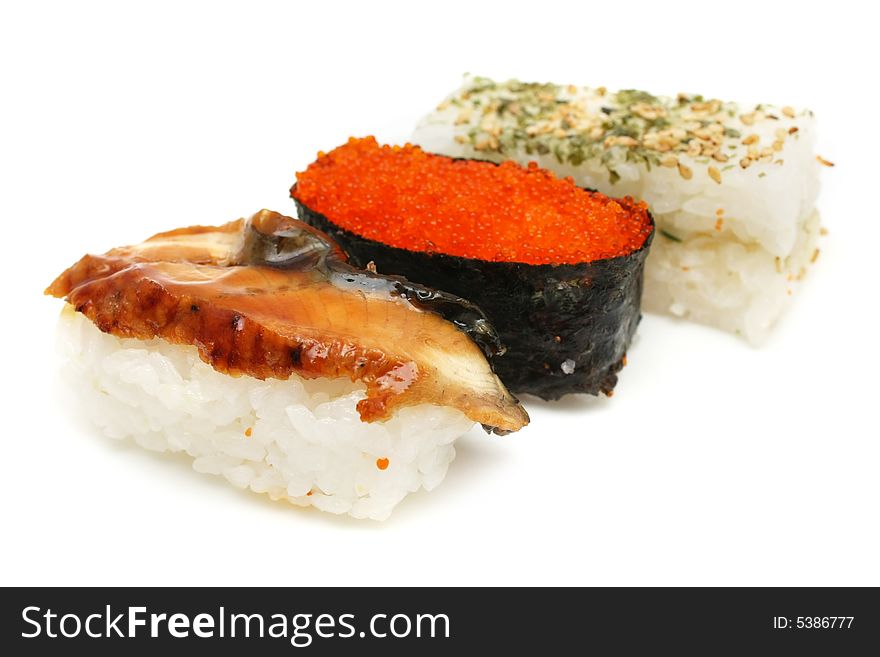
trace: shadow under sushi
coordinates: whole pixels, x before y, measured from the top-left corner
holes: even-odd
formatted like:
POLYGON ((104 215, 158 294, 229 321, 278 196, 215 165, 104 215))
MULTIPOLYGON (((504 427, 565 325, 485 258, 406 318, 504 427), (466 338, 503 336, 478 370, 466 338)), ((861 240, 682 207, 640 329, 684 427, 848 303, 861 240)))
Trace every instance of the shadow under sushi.
POLYGON ((505 442, 518 439, 519 433, 506 437, 489 436, 478 427, 474 428, 455 442, 456 457, 450 465, 448 473, 440 485, 430 491, 422 489, 408 496, 395 509, 390 518, 380 523, 368 523, 377 527, 398 523, 403 524, 414 521, 432 507, 435 514, 440 505, 448 504, 454 496, 464 499, 474 495, 480 495, 482 487, 489 485, 487 481, 489 473, 496 469, 505 468, 514 457, 506 447, 505 442))
POLYGON ((580 413, 603 409, 608 404, 613 402, 608 397, 585 394, 568 394, 557 400, 545 400, 532 394, 520 394, 519 399, 526 408, 538 408, 552 412, 571 413, 580 413))

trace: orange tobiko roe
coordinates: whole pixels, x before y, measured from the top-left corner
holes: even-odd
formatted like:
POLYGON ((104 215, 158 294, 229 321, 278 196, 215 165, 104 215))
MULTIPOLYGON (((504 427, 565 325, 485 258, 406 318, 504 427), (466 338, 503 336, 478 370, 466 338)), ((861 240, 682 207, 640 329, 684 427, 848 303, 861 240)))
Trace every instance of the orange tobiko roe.
POLYGON ((561 178, 531 162, 526 168, 509 160, 499 165, 483 161, 455 159, 425 152, 417 146, 380 146, 373 137, 355 138, 328 153, 321 153, 305 172, 297 173, 297 183, 291 191, 293 197, 337 226, 362 237, 407 250, 443 254, 483 260, 539 264, 576 264, 630 254, 642 247, 654 228, 646 204, 629 198, 615 199, 577 187, 571 178, 561 178))

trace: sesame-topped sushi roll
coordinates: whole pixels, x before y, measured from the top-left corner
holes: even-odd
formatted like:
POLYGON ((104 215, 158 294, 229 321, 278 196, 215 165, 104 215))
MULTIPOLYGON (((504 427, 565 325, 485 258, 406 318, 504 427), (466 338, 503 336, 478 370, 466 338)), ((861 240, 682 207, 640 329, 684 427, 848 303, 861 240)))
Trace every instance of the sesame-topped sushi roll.
POLYGON ((631 90, 612 92, 607 89, 518 82, 499 82, 471 76, 418 125, 412 140, 427 150, 451 156, 498 161, 536 162, 562 176, 572 176, 577 184, 615 196, 628 195, 648 201, 659 231, 646 265, 644 307, 729 330, 760 342, 786 307, 810 263, 819 255, 815 244, 821 228, 815 206, 821 160, 814 152, 815 124, 811 111, 765 105, 745 105, 688 94, 667 97, 631 90))
POLYGON ((643 265, 654 227, 645 204, 628 198, 616 199, 580 187, 534 165, 526 167, 510 162, 499 165, 429 154, 414 146, 380 146, 374 138, 355 139, 320 157, 300 174, 291 192, 297 204, 300 218, 333 236, 359 267, 373 263, 378 270, 452 292, 476 303, 496 328, 507 351, 492 358, 494 369, 511 390, 553 399, 572 392, 611 393, 640 318, 643 265))
POLYGON ((501 349, 495 331, 474 305, 450 294, 350 266, 343 252, 327 236, 301 222, 264 210, 249 218, 214 227, 187 227, 160 234, 138 245, 114 249, 103 255, 87 255, 57 277, 46 292, 67 301, 60 325, 67 358, 65 370, 91 417, 113 438, 130 437, 147 449, 189 453, 197 471, 221 475, 237 486, 300 505, 362 518, 384 519, 409 492, 438 485, 455 453, 452 443, 478 422, 491 432, 508 433, 528 424, 528 416, 491 370, 486 356, 501 349))

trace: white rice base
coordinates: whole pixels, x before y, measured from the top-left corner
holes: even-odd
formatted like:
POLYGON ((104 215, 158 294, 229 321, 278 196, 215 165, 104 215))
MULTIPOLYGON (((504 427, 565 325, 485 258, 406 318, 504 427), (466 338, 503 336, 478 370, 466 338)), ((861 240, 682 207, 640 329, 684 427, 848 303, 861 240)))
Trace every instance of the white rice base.
POLYGON ((759 343, 767 337, 775 322, 789 304, 815 254, 820 228, 819 214, 814 211, 799 225, 798 238, 788 257, 774 256, 753 242, 743 242, 735 238, 699 234, 677 242, 656 234, 647 262, 642 308, 646 311, 667 314, 714 326, 745 337, 753 343, 759 343))
MULTIPOLYGON (((708 174, 708 166, 722 166, 715 162, 705 164, 683 153, 676 153, 680 161, 694 171, 691 180, 684 180, 675 168, 653 167, 649 170, 642 164, 616 160, 614 167, 621 179, 611 185, 607 168, 595 158, 576 166, 558 161, 553 154, 517 152, 512 158, 524 164, 531 160, 561 176, 571 176, 577 184, 617 197, 628 195, 648 202, 658 227, 646 265, 643 305, 649 311, 678 316, 740 334, 753 343, 760 343, 788 304, 813 256, 820 227, 815 205, 819 189, 819 165, 814 155, 815 118, 800 113, 795 119, 780 115, 779 121, 763 121, 749 128, 766 145, 774 141, 776 129, 798 126, 798 133, 785 140, 783 150, 775 155, 785 163, 759 162, 744 170, 737 166, 724 170, 720 186, 708 174), (663 229, 683 241, 678 243, 660 234, 663 229), (721 227, 718 231, 719 210, 723 210, 721 227)), ((428 114, 415 130, 411 141, 429 151, 451 156, 501 161, 506 158, 456 142, 454 136, 468 132, 469 124, 455 126, 458 109, 451 107, 428 114)), ((598 111, 603 101, 583 91, 585 105, 598 111)))
POLYGON ((355 404, 365 397, 364 385, 344 379, 305 379, 294 375, 288 380, 259 380, 249 376, 233 377, 219 373, 201 360, 195 347, 170 344, 162 340, 122 339, 102 332, 90 321, 67 305, 59 323, 60 345, 65 358, 63 373, 93 421, 111 438, 134 440, 140 446, 155 451, 184 452, 192 456, 195 471, 223 476, 236 487, 267 494, 271 498, 358 518, 385 519, 408 493, 432 489, 442 481, 455 454, 453 442, 475 425, 458 409, 426 404, 402 409, 386 422, 362 423, 355 404), (379 470, 376 459, 388 459, 388 468, 379 470))

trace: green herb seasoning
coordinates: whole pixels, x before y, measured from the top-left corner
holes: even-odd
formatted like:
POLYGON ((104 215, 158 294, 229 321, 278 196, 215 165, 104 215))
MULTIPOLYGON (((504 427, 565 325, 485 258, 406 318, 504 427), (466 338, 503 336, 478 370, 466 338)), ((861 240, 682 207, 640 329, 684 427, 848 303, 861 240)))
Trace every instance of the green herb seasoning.
MULTIPOLYGON (((595 161, 606 169, 611 185, 620 180, 620 166, 626 163, 641 166, 648 170, 663 166, 677 169, 682 178, 691 179, 693 170, 679 162, 679 156, 689 157, 692 162, 706 166, 731 160, 744 169, 757 162, 770 162, 781 147, 761 148, 754 143, 754 134, 742 137, 758 122, 796 116, 791 108, 775 109, 766 105, 757 105, 750 113, 743 113, 738 105, 691 94, 679 94, 674 98, 655 96, 645 91, 629 89, 610 94, 604 87, 594 88, 520 82, 515 80, 499 83, 483 77, 474 77, 454 96, 440 105, 439 110, 454 108, 457 141, 472 148, 482 157, 513 158, 522 155, 552 155, 558 163, 576 166, 595 161)), ((780 136, 779 142, 798 131, 794 125, 791 131, 780 136)))

